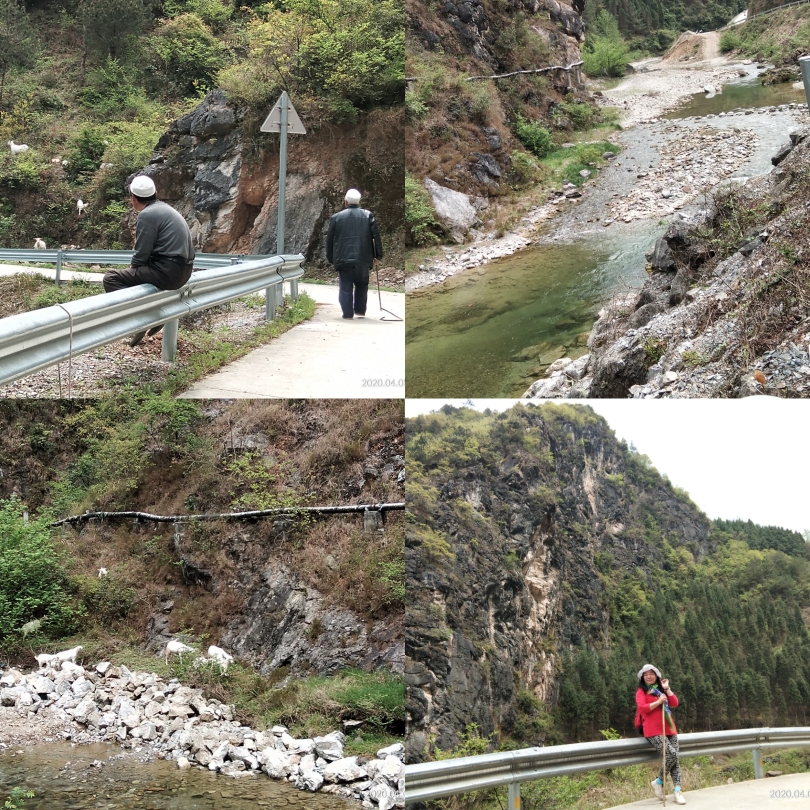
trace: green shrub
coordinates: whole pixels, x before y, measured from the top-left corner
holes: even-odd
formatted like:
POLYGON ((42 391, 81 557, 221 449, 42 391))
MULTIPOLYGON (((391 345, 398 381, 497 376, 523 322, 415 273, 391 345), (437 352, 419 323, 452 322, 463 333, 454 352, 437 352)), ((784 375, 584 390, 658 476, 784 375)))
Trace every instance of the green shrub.
POLYGON ((100 126, 85 124, 77 135, 72 138, 68 143, 66 151, 68 162, 66 173, 74 180, 83 174, 89 174, 95 172, 99 166, 106 148, 104 132, 100 126))
POLYGON ((133 73, 131 68, 122 64, 116 59, 108 57, 105 63, 89 72, 80 96, 83 103, 101 118, 131 118, 140 114, 148 104, 144 91, 132 83, 133 73))
POLYGON ((424 117, 428 114, 429 109, 427 105, 418 93, 414 91, 411 87, 408 87, 405 94, 405 113, 407 121, 412 122, 424 117))
POLYGON ((8 639, 19 633, 22 626, 33 619, 43 619, 43 632, 55 638, 75 632, 82 610, 72 603, 67 592, 67 579, 64 568, 65 560, 53 543, 49 526, 50 516, 46 514, 34 519, 26 519, 23 505, 18 499, 0 502, 0 641, 8 639))
POLYGON ((588 104, 581 102, 574 101, 570 102, 563 102, 557 105, 554 110, 554 117, 557 118, 564 116, 570 119, 575 129, 580 130, 586 129, 592 126, 598 115, 598 110, 588 104))
POLYGON ((620 77, 624 75, 630 59, 629 49, 624 42, 600 37, 595 37, 589 42, 590 48, 582 53, 584 70, 588 76, 620 77))
POLYGON ((188 12, 195 14, 216 33, 222 32, 231 16, 234 6, 227 2, 223 3, 222 0, 165 0, 163 4, 163 13, 168 17, 173 18, 188 12))
POLYGON ((727 53, 731 51, 737 50, 742 46, 742 42, 736 31, 732 30, 727 30, 721 36, 719 42, 719 46, 721 53, 727 53))
POLYGON ((86 577, 81 585, 82 601, 90 616, 98 623, 104 625, 126 618, 129 614, 135 602, 136 596, 135 588, 124 587, 111 576, 105 577, 86 577))
POLYGON ((165 22, 160 26, 152 38, 151 43, 157 58, 159 72, 165 77, 174 91, 183 95, 194 96, 205 92, 216 85, 216 75, 225 65, 225 49, 197 14, 186 13, 165 22))
POLYGON ((551 133, 536 122, 527 120, 518 112, 515 121, 515 133, 519 141, 531 152, 537 157, 542 158, 546 156, 552 149, 552 144, 551 133))
POLYGON ((406 244, 421 246, 438 243, 439 239, 437 233, 441 228, 435 217, 435 213, 428 193, 415 178, 406 173, 405 186, 405 216, 406 244))
POLYGON ((519 187, 529 185, 537 179, 539 171, 539 166, 529 155, 524 152, 515 150, 511 154, 511 173, 513 180, 513 185, 519 187))

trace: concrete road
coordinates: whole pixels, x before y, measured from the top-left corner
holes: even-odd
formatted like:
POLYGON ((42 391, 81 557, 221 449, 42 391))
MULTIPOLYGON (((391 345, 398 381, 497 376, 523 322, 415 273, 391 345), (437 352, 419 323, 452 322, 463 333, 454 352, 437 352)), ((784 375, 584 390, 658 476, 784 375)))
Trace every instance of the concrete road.
MULTIPOLYGON (((369 289, 369 303, 366 317, 343 320, 338 302, 338 287, 330 285, 299 284, 299 289, 306 292, 318 304, 313 318, 295 327, 272 341, 195 384, 179 396, 185 398, 404 398, 404 322, 382 321, 380 309, 376 290, 369 289)), ((404 319, 405 294, 382 292, 382 306, 404 319)))
MULTIPOLYGON (((690 810, 763 810, 768 807, 777 810, 782 807, 810 807, 810 773, 800 773, 709 788, 697 791, 684 791, 684 797, 690 810)), ((652 796, 648 799, 619 806, 623 808, 645 808, 649 810, 662 807, 661 801, 652 796)), ((673 793, 669 792, 666 798, 666 809, 680 807, 674 803, 673 793)))
MULTIPOLYGON (((56 272, 54 268, 45 268, 25 267, 2 264, 0 264, 0 276, 10 276, 22 274, 35 275, 39 275, 51 279, 55 279, 56 272)), ((103 273, 74 271, 62 269, 60 277, 62 281, 78 280, 101 284, 103 277, 103 273)))

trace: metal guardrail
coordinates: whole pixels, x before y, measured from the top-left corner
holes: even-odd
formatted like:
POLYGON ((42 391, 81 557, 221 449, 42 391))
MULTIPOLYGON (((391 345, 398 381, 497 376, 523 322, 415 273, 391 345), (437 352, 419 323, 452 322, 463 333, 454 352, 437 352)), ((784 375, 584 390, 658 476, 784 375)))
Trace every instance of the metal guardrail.
MULTIPOLYGON (((266 319, 271 320, 274 316, 284 281, 290 281, 292 298, 297 299, 297 281, 303 274, 304 255, 266 256, 232 256, 216 254, 203 254, 195 258, 195 266, 208 268, 195 271, 184 288, 172 291, 160 291, 149 283, 99 296, 94 296, 0 319, 0 384, 7 383, 140 331, 163 323, 162 360, 172 362, 176 357, 178 318, 266 289, 266 319)), ((129 264, 133 251, 84 251, 0 250, 0 261, 55 262, 57 252, 62 254, 62 260, 76 263, 129 264)))
MULTIPOLYGON (((525 749, 410 765, 405 767, 406 805, 450 795, 509 785, 509 810, 520 810, 520 782, 543 778, 638 764, 659 759, 659 755, 645 739, 637 738, 525 749)), ((766 728, 679 734, 680 757, 686 757, 753 750, 756 779, 764 776, 760 753, 762 749, 802 746, 810 746, 810 727, 766 728)))

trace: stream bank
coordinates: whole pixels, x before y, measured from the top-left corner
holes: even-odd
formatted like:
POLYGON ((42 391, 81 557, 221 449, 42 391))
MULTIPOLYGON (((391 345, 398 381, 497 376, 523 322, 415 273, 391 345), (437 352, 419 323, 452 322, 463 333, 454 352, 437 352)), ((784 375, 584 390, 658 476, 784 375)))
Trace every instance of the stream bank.
POLYGON ((154 673, 136 672, 104 662, 90 669, 67 662, 57 669, 48 666, 27 674, 15 669, 7 670, 0 679, 0 718, 4 726, 0 741, 5 745, 66 740, 82 744, 110 742, 140 755, 144 759, 171 760, 180 771, 196 767, 231 776, 264 774, 305 791, 323 793, 363 803, 367 807, 383 810, 404 806, 404 748, 400 743, 378 751, 378 757, 364 761, 343 755, 345 736, 340 730, 312 739, 294 739, 283 725, 261 732, 235 721, 233 707, 203 696, 202 690, 185 687, 176 679, 165 681, 154 673))

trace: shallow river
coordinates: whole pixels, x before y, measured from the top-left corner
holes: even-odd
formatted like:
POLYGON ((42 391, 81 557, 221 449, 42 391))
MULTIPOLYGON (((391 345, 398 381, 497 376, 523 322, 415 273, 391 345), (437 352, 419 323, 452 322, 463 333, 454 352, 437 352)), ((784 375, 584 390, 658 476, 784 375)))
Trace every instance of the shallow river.
MULTIPOLYGON (((411 397, 480 397, 519 396, 543 373, 540 367, 559 357, 584 355, 587 335, 601 306, 616 293, 641 286, 645 277, 644 253, 668 227, 663 221, 618 222, 608 229, 587 220, 598 212, 604 215, 604 203, 612 192, 628 193, 636 177, 625 169, 629 162, 643 168, 657 158, 657 148, 663 141, 661 133, 643 126, 621 133, 623 167, 611 163, 578 207, 560 216, 555 233, 538 246, 447 279, 444 283, 409 292, 406 305, 406 396, 411 397)), ((697 96, 667 118, 683 118, 803 100, 805 95, 787 85, 763 86, 746 78, 713 97, 697 96)), ((758 175, 771 170, 770 159, 797 124, 787 113, 761 114, 710 119, 711 126, 741 126, 754 129, 760 140, 752 159, 733 175, 739 177, 758 175)), ((706 119, 683 125, 706 126, 706 119)))
POLYGON ((119 749, 103 744, 71 747, 68 743, 22 748, 12 748, 0 753, 0 801, 4 800, 14 786, 35 792, 35 797, 26 801, 25 810, 197 810, 350 810, 357 805, 337 797, 300 791, 288 784, 262 775, 234 778, 211 773, 195 768, 180 772, 175 763, 162 760, 146 763, 137 761, 130 752, 119 757, 119 749), (93 761, 104 763, 101 767, 94 767, 93 761))

